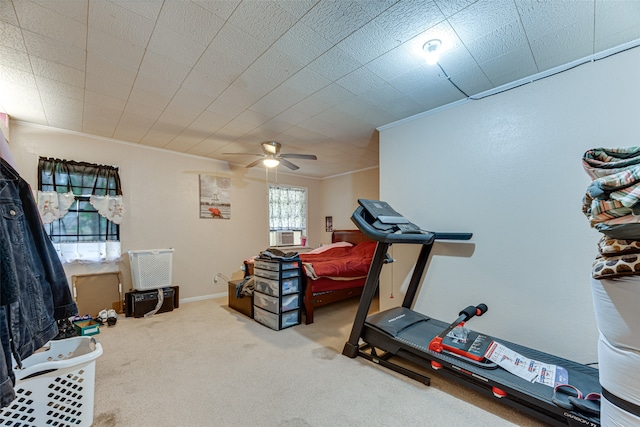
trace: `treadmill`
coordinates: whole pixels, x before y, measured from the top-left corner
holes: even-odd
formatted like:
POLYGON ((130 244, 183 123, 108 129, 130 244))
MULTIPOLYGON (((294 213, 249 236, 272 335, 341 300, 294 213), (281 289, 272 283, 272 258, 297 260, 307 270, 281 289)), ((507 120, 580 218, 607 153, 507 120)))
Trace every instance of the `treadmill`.
MULTIPOLYGON (((537 382, 532 382, 512 373, 474 353, 476 347, 456 352, 454 347, 444 346, 452 329, 475 315, 481 315, 487 308, 484 304, 468 307, 460 312, 460 317, 452 324, 428 317, 411 309, 434 243, 439 240, 470 240, 472 233, 442 233, 425 231, 401 215, 383 201, 358 199, 359 206, 352 215, 352 220, 366 236, 378 242, 360 301, 348 342, 344 345, 343 354, 351 358, 361 357, 428 385, 431 381, 424 371, 432 371, 484 394, 495 397, 504 404, 553 426, 577 426, 600 427, 600 416, 563 408, 553 403, 554 387, 537 382), (387 259, 387 251, 392 244, 418 244, 421 248, 402 305, 368 316, 372 301, 378 289, 380 272, 387 259)), ((597 369, 500 339, 469 331, 469 337, 489 343, 494 341, 532 360, 565 368, 569 384, 586 393, 601 393, 597 369)))

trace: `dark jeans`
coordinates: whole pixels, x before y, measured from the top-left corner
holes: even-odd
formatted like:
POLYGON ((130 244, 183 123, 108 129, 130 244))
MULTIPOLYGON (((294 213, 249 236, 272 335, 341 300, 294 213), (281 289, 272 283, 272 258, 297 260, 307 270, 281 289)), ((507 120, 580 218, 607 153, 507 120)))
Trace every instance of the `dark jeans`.
MULTIPOLYGON (((7 334, 11 341, 11 353, 20 367, 22 359, 27 357, 57 335, 56 320, 70 317, 77 314, 77 307, 72 298, 64 270, 53 246, 43 227, 30 187, 7 162, 0 160, 0 304, 5 311, 6 322, 0 314, 0 330, 0 335, 5 356, 7 351, 3 334, 7 334)), ((3 360, 8 368, 7 373, 3 373, 4 369, 0 369, 0 388, 11 369, 11 360, 3 360)), ((0 395, 0 403, 5 400, 0 395)))

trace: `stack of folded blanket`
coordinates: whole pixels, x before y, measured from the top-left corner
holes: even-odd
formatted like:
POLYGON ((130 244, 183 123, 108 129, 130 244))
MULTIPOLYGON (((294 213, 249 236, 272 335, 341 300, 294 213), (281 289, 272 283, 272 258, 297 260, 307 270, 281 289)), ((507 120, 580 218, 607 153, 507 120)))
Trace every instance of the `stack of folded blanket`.
POLYGON ((594 279, 617 278, 625 276, 636 275, 640 274, 640 241, 636 240, 631 240, 611 239, 603 236, 598 243, 598 254, 593 264, 592 275, 594 279))
POLYGON ((584 168, 593 181, 588 188, 583 201, 583 211, 587 216, 592 226, 603 234, 598 244, 598 254, 593 264, 591 284, 596 319, 600 335, 598 344, 599 376, 602 392, 600 421, 602 426, 623 427, 640 424, 640 317, 637 312, 640 301, 640 147, 607 149, 600 148, 587 151, 583 159, 584 168))
POLYGON ((592 179, 584 197, 582 210, 589 220, 591 226, 603 234, 598 246, 599 254, 593 265, 593 277, 597 279, 619 277, 640 274, 640 147, 610 149, 598 148, 587 151, 583 158, 584 169, 592 179))

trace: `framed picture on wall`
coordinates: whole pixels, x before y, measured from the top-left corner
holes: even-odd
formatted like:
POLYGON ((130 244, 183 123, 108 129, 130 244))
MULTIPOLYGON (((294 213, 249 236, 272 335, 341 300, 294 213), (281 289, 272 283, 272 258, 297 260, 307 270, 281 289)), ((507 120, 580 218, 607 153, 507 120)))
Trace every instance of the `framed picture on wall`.
POLYGON ((207 219, 230 219, 231 215, 231 202, 230 198, 231 182, 230 178, 207 175, 199 175, 199 182, 200 218, 207 219))
POLYGON ((325 228, 326 232, 333 232, 333 220, 332 216, 328 216, 326 217, 325 218, 325 228))

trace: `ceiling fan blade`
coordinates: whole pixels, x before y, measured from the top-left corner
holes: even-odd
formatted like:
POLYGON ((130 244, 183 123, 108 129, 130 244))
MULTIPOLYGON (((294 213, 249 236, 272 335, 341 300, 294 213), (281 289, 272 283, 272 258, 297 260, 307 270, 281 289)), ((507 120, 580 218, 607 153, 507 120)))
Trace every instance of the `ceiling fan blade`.
POLYGON ((239 155, 256 156, 263 156, 263 154, 251 153, 221 153, 224 155, 239 155))
POLYGON ((283 158, 291 158, 302 159, 317 160, 317 156, 316 155, 308 154, 294 154, 290 153, 288 154, 282 154, 278 157, 283 158))
POLYGON ((287 167, 292 170, 296 170, 300 168, 296 165, 280 157, 279 159, 281 163, 287 167))
POLYGON ((263 158, 259 159, 247 165, 246 168, 250 168, 255 166, 262 162, 263 158))

